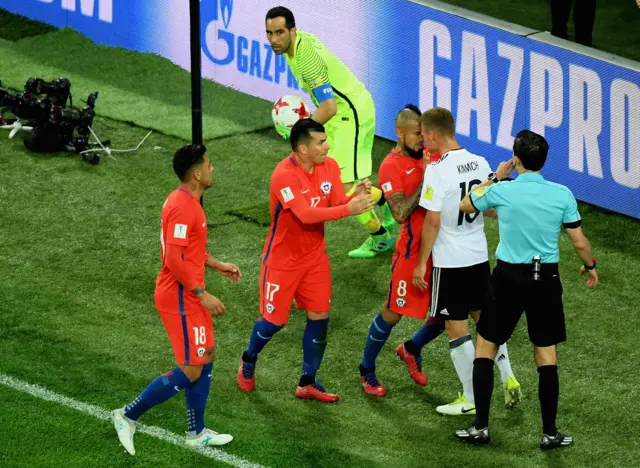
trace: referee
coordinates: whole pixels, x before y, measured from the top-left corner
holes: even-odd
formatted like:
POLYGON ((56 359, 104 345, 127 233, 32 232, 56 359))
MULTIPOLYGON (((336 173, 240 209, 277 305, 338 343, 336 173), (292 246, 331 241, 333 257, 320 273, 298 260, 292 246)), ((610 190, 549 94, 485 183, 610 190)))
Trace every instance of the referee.
POLYGON ((558 267, 559 257, 558 238, 563 224, 583 264, 580 275, 588 274, 586 287, 593 288, 598 284, 595 260, 592 255, 590 245, 581 228, 581 219, 574 196, 565 186, 547 181, 539 174, 547 158, 548 144, 543 137, 525 129, 515 137, 512 162, 503 162, 501 166, 511 164, 519 176, 514 181, 497 183, 495 176, 463 199, 460 205, 461 212, 470 213, 496 208, 498 214, 500 241, 496 253, 497 263, 491 278, 494 305, 482 311, 477 330, 476 357, 474 361, 473 380, 476 408, 475 425, 455 433, 457 439, 476 444, 487 444, 490 440, 488 427, 493 381, 493 368, 497 347, 509 340, 524 310, 527 320, 529 337, 534 346, 535 359, 539 375, 539 397, 542 415, 543 431, 540 447, 546 449, 572 445, 572 437, 559 433, 556 424, 559 390, 556 349, 557 344, 565 341, 566 337, 561 284, 558 267))

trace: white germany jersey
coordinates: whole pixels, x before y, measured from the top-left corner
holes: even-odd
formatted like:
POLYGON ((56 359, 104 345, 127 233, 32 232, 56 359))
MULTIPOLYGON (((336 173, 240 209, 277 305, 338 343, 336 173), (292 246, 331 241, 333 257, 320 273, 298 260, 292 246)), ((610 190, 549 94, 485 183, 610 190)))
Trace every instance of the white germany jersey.
POLYGON ((457 268, 475 265, 488 261, 488 250, 482 213, 465 214, 459 210, 459 203, 469 191, 486 180, 491 171, 489 164, 483 157, 473 154, 464 149, 446 152, 439 161, 426 167, 421 197, 418 204, 428 210, 441 213, 441 223, 440 230, 432 251, 433 266, 443 268, 457 268))

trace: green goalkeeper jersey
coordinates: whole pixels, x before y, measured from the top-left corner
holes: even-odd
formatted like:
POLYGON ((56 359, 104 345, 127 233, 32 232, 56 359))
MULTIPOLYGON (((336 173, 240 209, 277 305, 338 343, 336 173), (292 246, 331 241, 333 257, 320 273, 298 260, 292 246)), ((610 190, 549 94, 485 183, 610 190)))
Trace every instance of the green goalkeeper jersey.
MULTIPOLYGON (((292 58, 285 54, 288 64, 301 87, 310 94, 312 101, 316 106, 328 99, 335 98, 337 105, 337 112, 335 117, 351 115, 355 109, 360 114, 370 114, 372 106, 371 96, 362 82, 358 80, 342 61, 335 56, 315 35, 297 29, 297 37, 292 58)), ((362 119, 370 116, 360 115, 362 119)))

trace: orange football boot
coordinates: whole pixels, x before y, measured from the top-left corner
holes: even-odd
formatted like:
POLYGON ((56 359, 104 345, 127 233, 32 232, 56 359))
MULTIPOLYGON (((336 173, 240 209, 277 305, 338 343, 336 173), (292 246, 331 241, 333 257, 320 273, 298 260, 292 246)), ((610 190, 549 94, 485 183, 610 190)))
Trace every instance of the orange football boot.
POLYGON ((330 403, 333 402, 337 402, 339 399, 338 395, 327 393, 323 386, 316 382, 312 383, 303 387, 299 386, 296 389, 295 396, 299 398, 310 399, 318 400, 318 401, 330 403))
POLYGON ((361 380, 363 387, 365 393, 370 395, 377 396, 381 397, 386 395, 386 390, 378 379, 375 373, 375 370, 364 369, 361 365, 360 367, 361 373, 361 380))
POLYGON ((421 355, 415 356, 406 350, 404 343, 400 343, 396 348, 396 352, 400 358, 404 361, 408 368, 411 378, 419 385, 426 386, 428 380, 426 375, 422 368, 422 360, 421 355))
POLYGON ((249 392, 253 390, 255 386, 255 363, 250 363, 246 362, 241 359, 240 366, 237 373, 237 383, 240 389, 245 392, 249 392))

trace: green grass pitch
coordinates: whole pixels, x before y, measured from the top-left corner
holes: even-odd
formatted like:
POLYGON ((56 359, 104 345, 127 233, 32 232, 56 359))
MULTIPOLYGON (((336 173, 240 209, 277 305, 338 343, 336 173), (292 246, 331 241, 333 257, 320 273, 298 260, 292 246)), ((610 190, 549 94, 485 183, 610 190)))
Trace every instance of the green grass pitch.
MULTIPOLYGON (((421 324, 406 318, 396 328, 378 360, 378 374, 390 391, 383 400, 365 396, 359 383, 358 367, 370 322, 387 295, 391 254, 368 261, 351 261, 345 253, 365 240, 365 231, 351 218, 327 225, 326 236, 334 280, 333 310, 327 353, 318 379, 343 399, 333 406, 293 398, 301 366, 304 317, 298 312, 260 356, 256 391, 247 395, 236 389, 235 371, 257 314, 260 255, 268 228, 264 226, 269 174, 289 148, 269 127, 268 103, 210 84, 205 89, 211 126, 206 142, 216 168, 214 186, 205 196, 205 210, 210 224, 208 251, 220 259, 238 263, 245 278, 235 286, 208 272, 207 285, 227 305, 228 313, 216 321, 217 356, 206 418, 210 427, 236 436, 224 452, 268 467, 418 467, 422 466, 615 467, 639 466, 640 450, 633 436, 640 422, 637 408, 640 354, 635 333, 640 327, 639 222, 580 205, 585 230, 598 259, 601 283, 597 290, 587 290, 578 274, 579 262, 566 235, 561 236, 561 263, 569 342, 559 347, 560 396, 559 427, 576 437, 574 447, 548 454, 537 449, 540 432, 537 379, 525 325, 521 323, 509 344, 513 368, 524 389, 524 403, 513 411, 504 410, 497 377, 492 412, 492 446, 481 448, 463 446, 454 440, 451 433, 471 422, 470 418, 446 418, 435 414, 435 407, 452 399, 459 388, 444 336, 431 343, 422 353, 431 384, 426 389, 415 386, 393 351, 394 345, 410 336, 421 324), (224 109, 212 106, 218 96, 226 103, 224 109), (247 105, 257 112, 245 117, 247 105)), ((3 131, 0 140, 0 374, 37 384, 58 394, 108 410, 129 402, 157 375, 175 366, 170 346, 153 305, 153 289, 159 265, 159 219, 162 202, 177 183, 171 168, 171 154, 189 135, 188 122, 169 129, 170 120, 146 124, 144 115, 152 110, 189 119, 188 101, 144 93, 131 82, 94 71, 87 76, 76 64, 73 84, 82 90, 105 89, 101 80, 135 100, 136 106, 122 106, 105 92, 94 127, 99 136, 112 139, 116 148, 134 148, 152 127, 156 130, 138 152, 120 155, 91 167, 73 155, 30 155, 18 138, 9 141, 3 131)), ((0 384, 0 467, 127 467, 224 466, 219 462, 144 434, 136 435, 136 457, 125 455, 109 422, 0 384)), ((70 32, 47 32, 49 52, 28 53, 27 41, 44 41, 35 25, 27 24, 22 35, 16 25, 0 44, 0 64, 31 64, 44 71, 63 70, 69 48, 83 48, 90 61, 96 46, 70 32)), ((145 78, 135 67, 136 59, 153 70, 148 76, 166 76, 168 85, 188 97, 188 75, 161 59, 117 50, 101 51, 129 64, 133 78, 145 78)), ((179 396, 147 413, 140 421, 181 435, 186 429, 185 399, 179 396)), ((376 139, 374 168, 394 144, 376 139)), ((497 222, 486 221, 491 252, 497 245, 497 222)), ((0 79, 23 80, 20 70, 0 67, 0 79)), ((6 15, 0 15, 1 30, 10 23, 6 15)))

